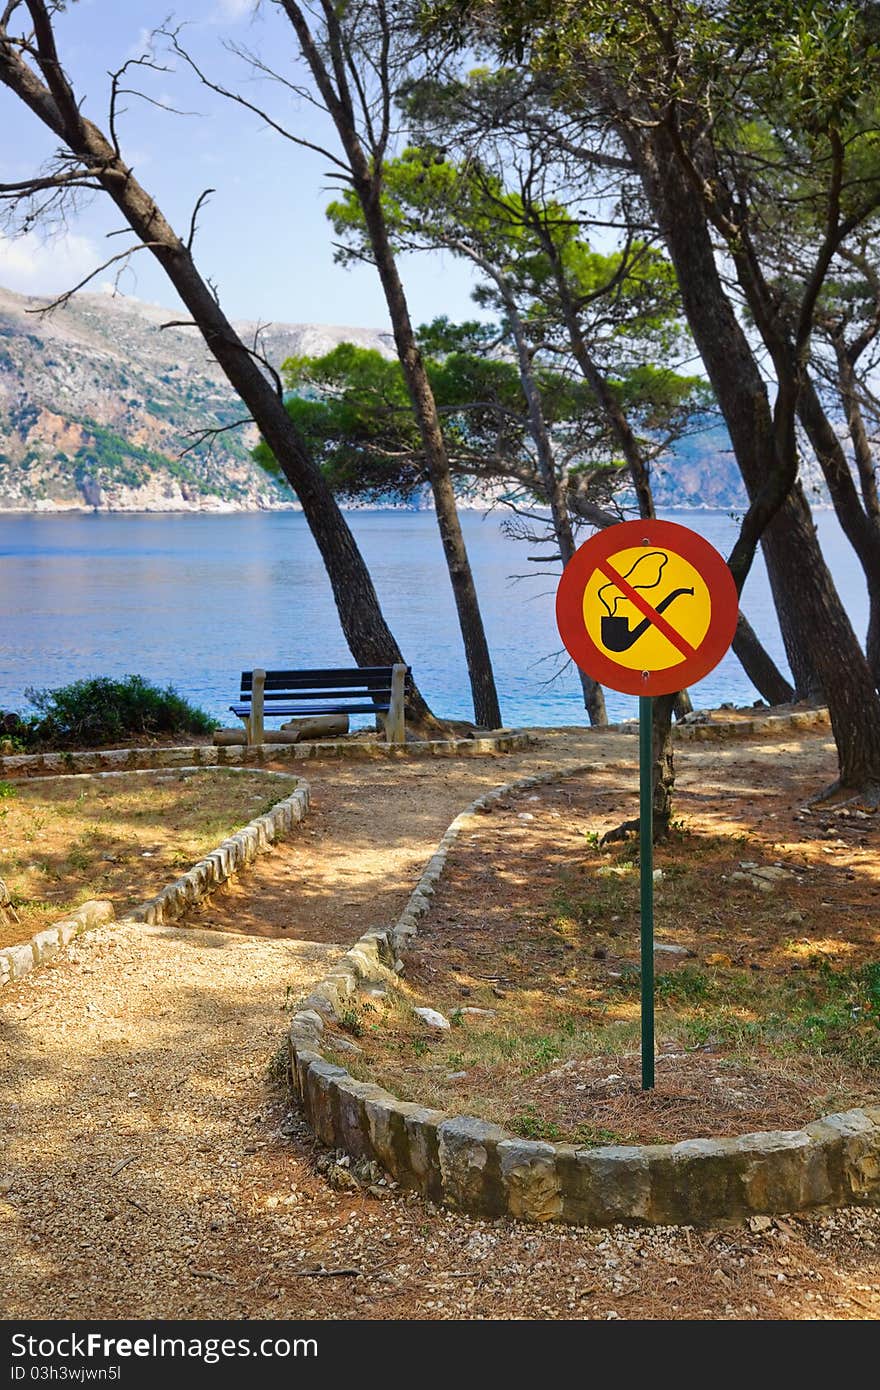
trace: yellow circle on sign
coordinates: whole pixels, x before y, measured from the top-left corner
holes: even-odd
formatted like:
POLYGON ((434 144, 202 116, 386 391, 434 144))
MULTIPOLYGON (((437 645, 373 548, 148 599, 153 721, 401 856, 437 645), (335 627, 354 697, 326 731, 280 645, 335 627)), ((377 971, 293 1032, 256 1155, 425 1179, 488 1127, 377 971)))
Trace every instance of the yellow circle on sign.
POLYGON ((587 632, 598 649, 619 665, 635 670, 660 671, 680 663, 704 640, 710 624, 712 603, 708 587, 697 569, 675 552, 658 547, 642 546, 618 551, 593 572, 584 591, 583 612, 587 632), (652 616, 656 611, 681 640, 678 646, 655 625, 652 616), (619 578, 651 609, 651 613, 639 606, 615 580, 619 578))

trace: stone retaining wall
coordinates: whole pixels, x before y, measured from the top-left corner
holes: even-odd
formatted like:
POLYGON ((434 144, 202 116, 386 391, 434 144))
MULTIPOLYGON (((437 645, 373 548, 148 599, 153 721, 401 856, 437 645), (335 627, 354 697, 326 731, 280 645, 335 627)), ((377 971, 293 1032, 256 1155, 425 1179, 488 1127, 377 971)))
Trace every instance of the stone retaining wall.
MULTIPOLYGON (((0 778, 80 774, 110 771, 173 769, 189 765, 200 767, 229 766, 260 766, 263 762, 323 758, 366 760, 423 757, 482 756, 523 750, 534 744, 535 736, 527 730, 507 730, 481 737, 409 742, 403 745, 390 745, 378 740, 374 742, 343 740, 296 744, 270 744, 257 747, 199 745, 195 746, 0 755, 0 778)), ((816 708, 779 714, 759 714, 739 721, 673 724, 676 739, 719 740, 784 730, 829 727, 830 721, 827 709, 816 708)), ((607 731, 638 733, 638 720, 607 726, 607 731)))
POLYGON ((185 766, 208 767, 260 767, 264 762, 293 761, 322 758, 335 758, 355 761, 419 757, 479 756, 523 750, 533 744, 535 738, 526 731, 508 730, 480 737, 411 742, 401 745, 390 745, 378 740, 374 742, 343 740, 295 744, 269 744, 256 747, 207 745, 0 755, 0 778, 24 778, 33 776, 95 773, 105 771, 181 769, 185 766))
MULTIPOLYGON (((804 729, 830 728, 830 716, 826 707, 814 707, 779 714, 767 713, 758 713, 748 719, 712 722, 675 723, 672 728, 676 738, 703 740, 720 740, 765 733, 779 733, 787 729, 804 729)), ((632 721, 632 732, 638 732, 638 721, 632 721)))
POLYGON ((753 1215, 791 1212, 810 1207, 880 1202, 880 1106, 830 1115, 799 1130, 755 1133, 735 1138, 690 1140, 671 1145, 613 1146, 591 1148, 524 1140, 473 1117, 452 1115, 399 1099, 377 1085, 359 1081, 321 1055, 324 1017, 339 1019, 348 999, 363 986, 391 984, 403 967, 399 952, 417 931, 417 922, 426 913, 452 844, 485 806, 509 793, 592 770, 589 764, 519 779, 476 799, 447 829, 400 917, 391 930, 367 932, 305 1001, 291 1021, 288 1043, 291 1081, 309 1122, 323 1144, 380 1162, 395 1180, 432 1200, 481 1217, 509 1216, 534 1221, 558 1220, 574 1224, 715 1224, 740 1221, 753 1215))
MULTIPOLYGON (((305 817, 309 804, 309 785, 301 780, 294 792, 231 836, 153 898, 133 909, 121 921, 159 925, 171 922, 238 871, 305 817)), ((116 920, 112 902, 95 900, 84 904, 68 916, 37 933, 27 942, 0 950, 0 987, 19 979, 39 965, 48 963, 75 937, 95 927, 116 920)), ((108 772, 80 775, 95 779, 143 775, 144 769, 133 772, 108 772)), ((260 769, 262 776, 290 781, 289 775, 260 769)), ((204 769, 184 765, 178 772, 196 772, 204 769)))

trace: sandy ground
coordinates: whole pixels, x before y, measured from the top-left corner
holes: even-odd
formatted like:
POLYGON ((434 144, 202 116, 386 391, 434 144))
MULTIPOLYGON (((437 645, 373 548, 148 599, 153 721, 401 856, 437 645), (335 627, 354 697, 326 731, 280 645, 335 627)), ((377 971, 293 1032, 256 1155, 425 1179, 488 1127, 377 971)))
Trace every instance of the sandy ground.
MULTIPOLYGON (((556 734, 528 753, 456 762, 309 765, 314 811, 304 829, 201 911, 190 930, 105 928, 79 941, 62 962, 5 990, 1 1001, 0 1302, 5 1317, 605 1318, 873 1318, 880 1312, 880 1211, 854 1210, 757 1224, 761 1230, 578 1230, 471 1221, 386 1189, 337 1191, 315 1172, 313 1141, 289 1110, 272 1061, 282 1044, 289 1009, 362 929, 391 919, 450 818, 481 790, 547 765, 618 762, 624 780, 636 751, 632 737, 556 734)), ((691 745, 679 758, 682 779, 730 778, 738 755, 726 745, 691 745)), ((756 803, 781 749, 767 740, 748 745, 760 768, 749 784, 756 803)), ((808 736, 800 742, 822 781, 831 781, 835 759, 826 737, 808 736)))

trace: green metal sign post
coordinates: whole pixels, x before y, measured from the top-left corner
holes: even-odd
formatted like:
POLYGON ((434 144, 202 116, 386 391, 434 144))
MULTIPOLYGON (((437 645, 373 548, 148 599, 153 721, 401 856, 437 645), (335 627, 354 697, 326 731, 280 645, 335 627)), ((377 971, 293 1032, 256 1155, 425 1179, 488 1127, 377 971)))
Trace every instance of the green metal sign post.
POLYGON ((655 1083, 654 1042, 654 959, 653 844, 653 765, 652 742, 653 720, 653 697, 639 696, 640 781, 640 901, 641 923, 641 1070, 643 1090, 653 1089, 655 1083))

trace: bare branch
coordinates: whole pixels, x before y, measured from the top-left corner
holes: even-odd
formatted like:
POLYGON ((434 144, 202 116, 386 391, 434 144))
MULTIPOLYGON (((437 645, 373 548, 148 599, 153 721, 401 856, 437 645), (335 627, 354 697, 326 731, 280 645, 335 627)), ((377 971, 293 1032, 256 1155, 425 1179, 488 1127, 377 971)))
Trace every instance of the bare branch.
POLYGON ((40 176, 30 179, 8 184, 0 184, 0 199, 12 200, 29 196, 38 192, 50 190, 62 190, 68 188, 84 188, 100 191, 102 186, 98 183, 90 180, 96 180, 98 171, 84 169, 77 173, 40 176))
POLYGON ((199 113, 179 111, 165 103, 159 101, 136 89, 124 88, 120 86, 121 79, 131 67, 141 67, 165 74, 170 70, 164 65, 156 63, 147 52, 138 57, 128 59, 120 68, 109 73, 111 80, 111 92, 109 105, 108 124, 111 141, 117 158, 121 157, 120 148, 117 131, 117 109, 118 97, 123 94, 136 96, 159 108, 181 115, 194 115, 199 113))
POLYGON ((110 258, 97 267, 75 285, 58 296, 48 304, 37 309, 29 309, 24 312, 39 315, 48 314, 67 304, 72 297, 99 274, 113 265, 121 261, 128 261, 132 255, 141 250, 148 249, 155 250, 163 245, 159 242, 142 242, 110 258))
POLYGON ((198 448, 208 439, 213 439, 222 434, 254 423, 252 416, 247 416, 222 426, 210 427, 197 431, 188 432, 187 437, 193 438, 193 442, 179 452, 177 458, 181 459, 198 448))
POLYGON ((191 219, 188 238, 186 243, 187 251, 192 252, 194 239, 197 229, 197 216, 203 204, 211 194, 217 191, 213 188, 206 188, 199 196, 194 207, 191 219))
POLYGON ((277 121, 263 108, 251 102, 239 93, 233 91, 210 79, 181 44, 178 37, 179 30, 162 29, 157 32, 169 40, 175 52, 190 68, 205 87, 219 95, 245 108, 265 122, 268 127, 290 142, 319 154, 326 158, 339 169, 347 174, 348 170, 345 163, 326 148, 293 133, 277 121))
POLYGON ((284 395, 283 383, 279 374, 275 367, 259 349, 260 339, 270 325, 266 324, 262 325, 258 324, 255 330, 252 348, 244 347, 251 357, 263 366, 272 379, 278 398, 283 401, 284 395))

